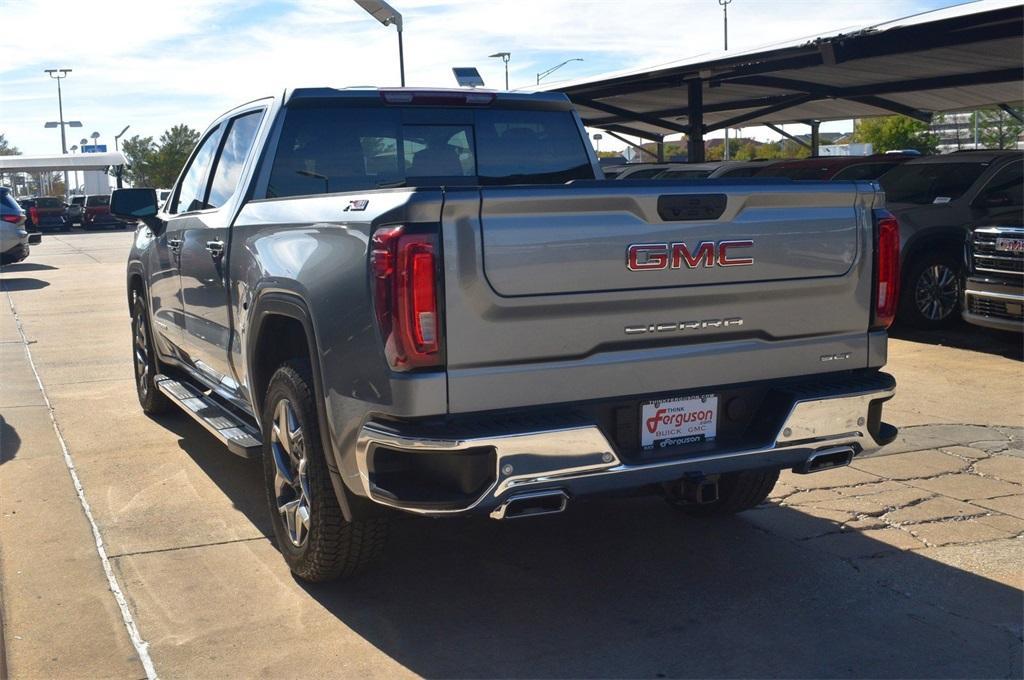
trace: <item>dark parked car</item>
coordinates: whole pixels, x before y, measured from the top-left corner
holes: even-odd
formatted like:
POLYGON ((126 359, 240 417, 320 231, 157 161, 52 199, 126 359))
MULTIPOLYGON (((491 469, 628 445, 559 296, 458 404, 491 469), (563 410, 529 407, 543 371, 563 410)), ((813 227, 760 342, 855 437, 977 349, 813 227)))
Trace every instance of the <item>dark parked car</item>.
POLYGON ((110 194, 90 195, 86 197, 84 205, 81 224, 83 229, 88 230, 100 228, 124 228, 129 223, 113 215, 110 210, 110 194))
POLYGON ((922 328, 936 328, 957 320, 964 274, 963 253, 967 237, 972 227, 1018 223, 1023 209, 1024 153, 1017 151, 971 151, 913 159, 883 175, 879 180, 886 194, 887 206, 899 219, 901 240, 901 297, 898 321, 922 328))
POLYGON ((65 213, 65 203, 58 197, 36 197, 19 201, 20 206, 26 212, 26 225, 29 230, 63 230, 69 227, 65 213))
POLYGON ((30 234, 26 228, 26 218, 25 213, 6 187, 0 187, 0 264, 6 265, 23 261, 30 253, 30 244, 36 244, 40 242, 40 234, 36 233, 30 234))
POLYGON ((786 161, 774 163, 757 173, 757 177, 782 177, 797 180, 874 180, 890 170, 914 157, 909 155, 891 154, 882 154, 869 156, 840 156, 820 157, 786 161))
POLYGON ((86 196, 82 195, 71 196, 70 202, 67 204, 66 216, 69 227, 75 224, 81 224, 86 196))

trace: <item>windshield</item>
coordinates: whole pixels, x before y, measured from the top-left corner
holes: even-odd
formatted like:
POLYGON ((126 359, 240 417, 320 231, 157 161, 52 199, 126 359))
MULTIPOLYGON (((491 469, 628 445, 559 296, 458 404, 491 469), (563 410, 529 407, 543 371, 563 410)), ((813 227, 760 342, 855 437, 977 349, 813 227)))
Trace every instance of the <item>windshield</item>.
POLYGON ((905 203, 922 205, 937 203, 947 203, 963 195, 985 170, 989 163, 969 162, 951 162, 947 163, 910 163, 898 166, 881 176, 879 180, 886 194, 886 201, 893 203, 905 203))
POLYGON ((594 172, 574 117, 571 111, 502 109, 462 109, 399 107, 317 105, 288 110, 268 182, 267 197, 277 197, 407 186, 532 184, 560 184, 576 179, 594 179, 594 172))

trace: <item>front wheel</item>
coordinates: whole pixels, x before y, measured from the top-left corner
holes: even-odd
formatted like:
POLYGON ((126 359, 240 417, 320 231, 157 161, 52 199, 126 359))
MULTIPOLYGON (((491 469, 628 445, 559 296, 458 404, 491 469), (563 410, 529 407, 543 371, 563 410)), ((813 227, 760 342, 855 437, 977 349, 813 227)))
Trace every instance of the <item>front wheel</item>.
POLYGON ((304 581, 321 582, 354 575, 380 553, 387 534, 387 518, 379 518, 350 522, 344 518, 332 486, 320 437, 310 365, 305 359, 284 363, 273 375, 267 393, 263 414, 263 458, 264 478, 276 543, 293 573, 304 581))
POLYGON ((132 312, 133 362, 138 399, 144 413, 154 415, 169 411, 172 405, 169 399, 157 388, 154 380, 157 372, 156 356, 153 344, 145 296, 141 291, 136 290, 133 297, 132 312))
POLYGON ((908 268, 900 301, 899 320, 917 328, 929 330, 948 327, 959 317, 957 313, 960 302, 962 268, 958 260, 954 255, 937 253, 919 258, 908 268))
POLYGON ((735 514, 755 507, 765 501, 776 484, 780 473, 778 469, 770 470, 751 470, 722 474, 718 483, 718 498, 714 502, 699 504, 688 503, 677 494, 671 491, 665 495, 667 502, 675 508, 691 516, 704 517, 735 514))

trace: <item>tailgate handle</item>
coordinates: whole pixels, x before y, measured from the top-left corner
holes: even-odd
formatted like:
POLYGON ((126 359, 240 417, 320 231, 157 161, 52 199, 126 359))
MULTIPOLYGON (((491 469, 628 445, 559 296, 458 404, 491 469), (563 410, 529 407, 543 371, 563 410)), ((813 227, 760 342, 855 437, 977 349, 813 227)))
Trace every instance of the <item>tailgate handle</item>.
POLYGON ((681 221, 716 220, 724 213, 727 202, 726 194, 680 194, 678 195, 662 195, 658 197, 657 207, 659 216, 663 221, 681 221))

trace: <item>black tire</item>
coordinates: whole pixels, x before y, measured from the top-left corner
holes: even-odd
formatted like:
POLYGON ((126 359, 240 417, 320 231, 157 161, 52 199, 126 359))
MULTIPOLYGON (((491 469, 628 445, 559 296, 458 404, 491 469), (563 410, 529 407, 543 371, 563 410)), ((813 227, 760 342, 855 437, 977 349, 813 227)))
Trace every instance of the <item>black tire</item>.
POLYGON ((950 327, 960 319, 960 300, 963 273, 961 260, 953 253, 938 253, 922 255, 911 262, 903 277, 898 314, 899 321, 912 327, 927 330, 933 330, 950 327))
POLYGON ((308 360, 293 360, 281 365, 270 380, 263 411, 263 463, 265 486, 277 546, 294 575, 304 581, 323 582, 353 576, 380 554, 386 539, 388 524, 386 517, 349 522, 344 517, 331 482, 320 437, 311 370, 308 360))
POLYGON ((722 474, 718 484, 718 500, 711 503, 691 505, 672 493, 665 495, 668 503, 682 512, 695 517, 705 517, 735 514, 755 507, 765 501, 777 482, 779 475, 779 470, 753 470, 722 474))
POLYGON ((174 404, 156 387, 154 379, 158 369, 145 295, 137 290, 133 293, 132 314, 132 358, 138 399, 143 412, 150 416, 168 412, 174 404))

